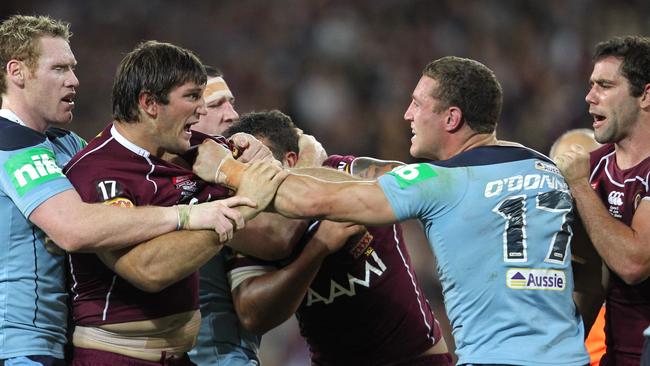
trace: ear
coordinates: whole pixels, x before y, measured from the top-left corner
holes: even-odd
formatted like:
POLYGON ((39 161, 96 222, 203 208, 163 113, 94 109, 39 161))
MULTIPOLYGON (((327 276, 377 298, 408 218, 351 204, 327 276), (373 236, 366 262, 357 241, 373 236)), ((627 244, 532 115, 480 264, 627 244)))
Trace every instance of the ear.
POLYGON ((27 67, 24 62, 18 60, 12 59, 6 65, 7 80, 20 87, 23 87, 29 71, 27 67))
POLYGON ((139 109, 145 113, 151 118, 156 118, 158 113, 158 108, 159 106, 155 99, 150 92, 144 91, 139 94, 138 103, 139 109))
POLYGON ((284 158, 282 162, 284 166, 290 167, 290 168, 295 166, 299 158, 297 153, 290 151, 291 152, 286 152, 284 158))
POLYGON ((455 132, 463 126, 463 118, 462 111, 459 107, 452 106, 447 109, 447 120, 445 123, 445 130, 448 132, 455 132))
POLYGON ((644 109, 649 109, 650 107, 650 83, 649 83, 644 86, 644 89, 642 93, 640 101, 641 101, 641 108, 644 109))

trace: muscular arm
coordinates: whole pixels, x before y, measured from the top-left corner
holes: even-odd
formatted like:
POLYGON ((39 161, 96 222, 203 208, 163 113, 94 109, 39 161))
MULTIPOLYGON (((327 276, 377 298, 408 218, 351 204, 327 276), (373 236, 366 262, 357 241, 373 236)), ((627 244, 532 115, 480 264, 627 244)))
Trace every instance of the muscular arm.
POLYGON ((55 242, 63 249, 70 251, 76 251, 112 248, 123 248, 175 230, 178 220, 176 209, 171 207, 142 207, 131 210, 125 210, 100 204, 89 204, 83 202, 76 191, 70 189, 51 197, 34 210, 29 217, 30 221, 40 228, 55 242))
POLYGON ((354 159, 351 165, 350 173, 355 176, 366 179, 375 179, 384 174, 399 166, 404 165, 404 163, 397 161, 393 161, 381 160, 368 157, 359 157, 354 159))
POLYGON ((595 191, 591 188, 588 178, 590 173, 589 156, 581 146, 572 146, 571 150, 556 157, 557 164, 569 185, 572 194, 576 201, 577 208, 586 230, 595 248, 609 268, 628 284, 636 284, 650 277, 650 200, 642 200, 636 210, 630 226, 629 226, 610 215, 595 191))
POLYGON ((246 279, 232 291, 234 305, 242 325, 248 330, 258 334, 262 334, 277 326, 293 315, 301 303, 311 283, 316 276, 324 259, 330 254, 342 246, 351 235, 358 234, 366 230, 361 226, 342 223, 323 222, 319 229, 298 257, 284 268, 255 277, 246 279))
POLYGON ((299 218, 305 218, 314 217, 337 221, 350 221, 368 225, 378 225, 394 223, 397 219, 383 191, 377 181, 329 182, 307 176, 297 175, 289 175, 277 191, 274 203, 274 210, 286 217, 299 218))
MULTIPOLYGON (((318 217, 338 221, 352 221, 364 224, 375 225, 394 223, 397 219, 387 199, 377 181, 358 181, 334 183, 303 175, 290 174, 283 182, 277 192, 273 204, 276 211, 286 217, 295 218, 303 218, 318 217)), ((247 166, 233 159, 230 151, 210 140, 206 140, 199 148, 199 153, 193 167, 194 172, 206 181, 219 183, 236 189, 242 182, 242 177, 247 166)))
POLYGON ((636 284, 645 280, 650 276, 650 201, 646 200, 641 201, 634 215, 631 226, 627 225, 611 216, 589 184, 585 181, 571 184, 571 192, 576 200, 578 210, 595 248, 611 270, 615 272, 628 284, 636 284))
POLYGON ((109 268, 136 287, 147 292, 159 292, 196 271, 223 248, 220 243, 218 234, 213 231, 188 231, 184 230, 163 235, 136 246, 113 251, 104 251, 96 253, 99 257, 109 268))

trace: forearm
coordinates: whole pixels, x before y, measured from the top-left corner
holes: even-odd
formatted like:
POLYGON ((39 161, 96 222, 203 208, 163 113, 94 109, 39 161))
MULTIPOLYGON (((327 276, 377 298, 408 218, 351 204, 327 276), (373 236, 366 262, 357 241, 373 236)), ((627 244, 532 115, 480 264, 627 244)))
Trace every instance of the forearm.
POLYGON ((292 173, 296 175, 304 175, 320 179, 331 182, 361 181, 361 179, 357 177, 351 176, 352 175, 331 168, 319 167, 313 168, 299 168, 287 169, 292 173))
POLYGON ((580 216, 596 250, 611 270, 618 274, 623 280, 629 283, 635 283, 644 279, 645 275, 639 275, 648 262, 648 251, 637 232, 627 225, 611 216, 589 184, 585 182, 571 185, 571 192, 575 199, 580 216))
MULTIPOLYGON (((377 181, 363 181, 350 179, 344 174, 345 181, 332 182, 301 174, 289 174, 280 185, 272 204, 275 211, 288 218, 324 218, 335 221, 351 221, 363 224, 374 225, 393 223, 396 219, 391 207, 377 181)), ((225 184, 236 189, 240 186, 245 165, 231 159, 225 161, 220 167, 217 174, 217 182, 225 184)), ((338 176, 344 173, 334 173, 338 176)))
POLYGON ((222 246, 219 242, 218 236, 214 231, 180 231, 167 234, 143 243, 134 247, 115 252, 104 252, 97 255, 112 269, 122 277, 141 290, 151 292, 158 292, 195 272, 211 258, 218 253, 222 246))
POLYGON ((233 291, 233 301, 239 318, 245 328, 257 334, 263 334, 277 326, 292 316, 300 305, 311 283, 317 274, 324 259, 328 253, 323 247, 311 242, 305 248, 299 257, 289 265, 279 270, 246 280, 233 291))
POLYGON ((70 251, 88 251, 124 248, 175 230, 178 222, 178 217, 176 209, 172 207, 144 207, 132 209, 119 208, 100 204, 90 204, 82 202, 75 190, 68 190, 52 197, 32 212, 29 218, 34 224, 38 226, 55 242, 63 249, 70 251))

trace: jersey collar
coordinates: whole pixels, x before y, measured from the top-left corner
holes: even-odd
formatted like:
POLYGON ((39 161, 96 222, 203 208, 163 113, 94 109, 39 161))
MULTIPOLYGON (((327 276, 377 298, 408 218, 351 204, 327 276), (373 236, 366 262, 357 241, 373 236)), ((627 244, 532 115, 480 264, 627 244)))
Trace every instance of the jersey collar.
POLYGON ((115 139, 119 143, 126 148, 134 153, 144 157, 149 157, 150 155, 149 151, 138 146, 131 142, 125 137, 118 132, 114 125, 110 129, 111 134, 115 139))
POLYGON ((8 109, 0 109, 0 117, 4 118, 11 121, 19 124, 23 126, 25 126, 24 122, 12 111, 8 109))

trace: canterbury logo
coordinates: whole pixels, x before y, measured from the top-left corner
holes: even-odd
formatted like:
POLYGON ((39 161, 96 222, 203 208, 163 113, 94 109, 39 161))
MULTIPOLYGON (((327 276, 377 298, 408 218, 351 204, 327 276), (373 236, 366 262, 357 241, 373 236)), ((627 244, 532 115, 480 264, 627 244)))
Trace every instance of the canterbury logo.
POLYGON ((624 192, 613 191, 609 193, 608 199, 608 203, 611 205, 615 206, 619 206, 623 205, 623 202, 624 192))

